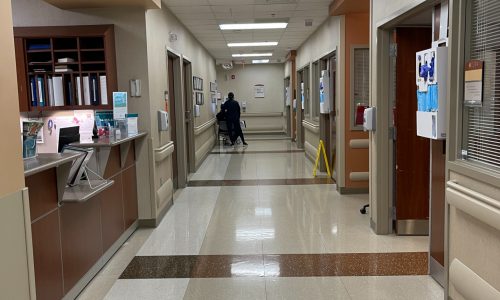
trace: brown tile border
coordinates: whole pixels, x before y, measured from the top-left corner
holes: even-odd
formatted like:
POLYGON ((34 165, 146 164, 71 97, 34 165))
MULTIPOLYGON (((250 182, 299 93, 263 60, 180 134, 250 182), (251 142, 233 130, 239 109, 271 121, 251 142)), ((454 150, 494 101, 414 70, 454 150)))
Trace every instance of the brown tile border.
POLYGON ((188 187, 198 187, 221 186, 253 186, 276 185, 306 185, 329 184, 333 184, 336 182, 334 180, 327 178, 295 178, 293 179, 270 179, 230 180, 197 180, 189 181, 187 184, 188 187))
POLYGON ((393 276, 428 275, 428 252, 406 252, 404 253, 352 253, 330 254, 299 254, 255 255, 208 255, 186 256, 136 256, 122 274, 119 279, 146 279, 169 278, 221 278, 244 277, 319 277, 342 276, 393 276))
POLYGON ((303 153, 306 151, 304 150, 278 150, 258 151, 247 151, 243 150, 241 151, 237 151, 231 150, 233 151, 214 151, 209 153, 212 154, 274 154, 293 153, 303 153))

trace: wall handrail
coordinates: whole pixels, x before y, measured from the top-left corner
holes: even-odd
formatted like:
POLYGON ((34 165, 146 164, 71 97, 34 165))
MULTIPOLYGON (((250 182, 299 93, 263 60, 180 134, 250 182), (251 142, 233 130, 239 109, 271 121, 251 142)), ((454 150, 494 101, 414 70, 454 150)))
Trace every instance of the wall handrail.
POLYGON ((212 119, 199 126, 197 126, 194 128, 194 132, 196 136, 197 136, 203 133, 209 129, 215 124, 217 119, 216 118, 212 118, 212 119))
POLYGON ((174 151, 175 148, 174 143, 175 142, 171 141, 166 144, 158 148, 154 149, 154 154, 155 162, 157 163, 162 161, 169 157, 174 151))

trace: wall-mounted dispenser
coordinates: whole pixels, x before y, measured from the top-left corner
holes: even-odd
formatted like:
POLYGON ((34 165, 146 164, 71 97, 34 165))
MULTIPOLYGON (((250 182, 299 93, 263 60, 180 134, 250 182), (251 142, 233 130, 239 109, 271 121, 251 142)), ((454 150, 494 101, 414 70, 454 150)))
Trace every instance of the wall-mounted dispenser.
POLYGON ((330 89, 330 75, 328 70, 323 70, 321 73, 319 90, 320 88, 320 113, 323 114, 329 114, 331 111, 331 107, 333 107, 332 102, 331 104, 330 89))
POLYGON ((130 81, 130 96, 133 97, 141 97, 141 80, 139 79, 133 79, 131 80, 130 81))
POLYGON ((242 105, 241 106, 243 114, 244 113, 246 112, 247 106, 247 102, 246 101, 242 101, 242 105))
POLYGON ((305 90, 305 86, 304 82, 301 82, 300 87, 301 85, 301 109, 304 110, 305 102, 305 93, 304 88, 305 90))
POLYGON ((169 128, 169 119, 168 112, 161 110, 159 110, 158 113, 158 130, 161 131, 167 131, 169 128))
POLYGON ((363 127, 365 131, 375 131, 376 129, 376 108, 374 107, 369 107, 364 110, 363 127))
POLYGON ((446 109, 447 87, 446 73, 448 68, 448 47, 439 47, 421 51, 416 53, 416 62, 417 110, 417 135, 422 137, 439 140, 446 139, 446 109))

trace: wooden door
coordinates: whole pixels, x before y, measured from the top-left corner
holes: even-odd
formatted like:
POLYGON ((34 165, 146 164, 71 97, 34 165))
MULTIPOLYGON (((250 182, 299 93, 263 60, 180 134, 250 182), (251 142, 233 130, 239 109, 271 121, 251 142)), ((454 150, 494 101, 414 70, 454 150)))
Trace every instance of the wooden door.
POLYGON ((169 110, 169 120, 171 139, 175 144, 174 151, 172 155, 172 165, 173 177, 172 179, 175 190, 178 188, 178 171, 177 156, 177 152, 178 144, 177 146, 176 125, 177 127, 176 118, 176 109, 174 75, 174 58, 168 55, 168 82, 169 110))
POLYGON ((187 157, 187 168, 189 172, 195 172, 195 161, 194 138, 194 131, 193 108, 192 85, 191 86, 192 78, 192 66, 190 62, 184 61, 183 65, 184 87, 184 96, 185 120, 185 134, 187 157))
POLYGON ((395 116, 396 138, 396 169, 395 174, 396 192, 395 196, 396 216, 396 230, 398 234, 425 234, 426 229, 414 231, 414 226, 425 227, 426 222, 429 218, 429 188, 430 144, 429 139, 418 137, 416 133, 416 112, 417 108, 416 87, 415 53, 431 47, 431 28, 396 28, 397 53, 396 64, 396 103, 395 116))

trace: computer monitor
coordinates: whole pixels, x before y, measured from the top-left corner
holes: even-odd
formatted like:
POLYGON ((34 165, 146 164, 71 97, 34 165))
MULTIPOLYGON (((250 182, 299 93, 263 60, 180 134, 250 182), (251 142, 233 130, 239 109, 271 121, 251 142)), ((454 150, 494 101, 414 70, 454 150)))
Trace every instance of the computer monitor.
POLYGON ((60 128, 59 135, 59 137, 58 152, 61 153, 64 146, 68 145, 75 142, 79 142, 80 140, 79 126, 74 126, 72 127, 60 128))

